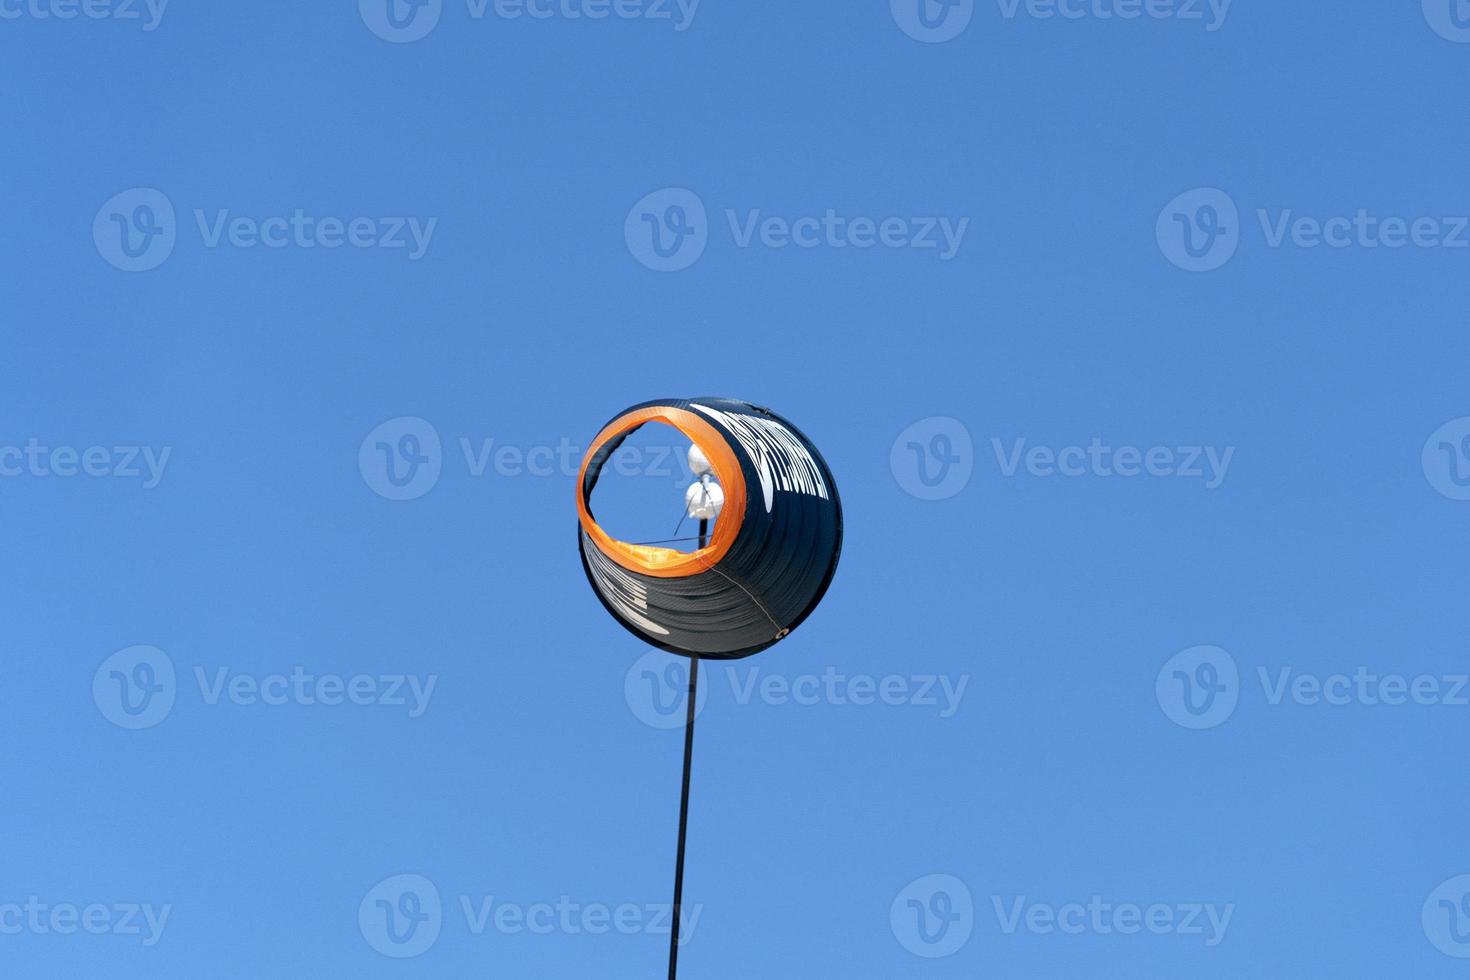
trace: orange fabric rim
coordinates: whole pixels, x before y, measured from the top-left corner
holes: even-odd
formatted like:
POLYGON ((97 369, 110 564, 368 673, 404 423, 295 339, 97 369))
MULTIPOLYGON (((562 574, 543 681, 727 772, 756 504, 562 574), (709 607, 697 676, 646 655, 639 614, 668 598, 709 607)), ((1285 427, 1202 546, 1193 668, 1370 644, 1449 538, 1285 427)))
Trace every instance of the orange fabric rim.
POLYGON ((746 486, 739 462, 722 435, 704 418, 687 410, 665 406, 654 406, 627 413, 606 426, 596 437, 586 453, 579 471, 576 490, 580 524, 602 552, 625 569, 652 577, 667 578, 683 577, 703 571, 719 562, 732 547, 740 532, 746 507, 746 486), (715 524, 714 532, 706 547, 687 553, 672 549, 631 544, 611 537, 591 518, 583 491, 587 469, 598 450, 610 440, 643 424, 655 421, 671 425, 693 441, 707 457, 725 494, 725 504, 715 524))

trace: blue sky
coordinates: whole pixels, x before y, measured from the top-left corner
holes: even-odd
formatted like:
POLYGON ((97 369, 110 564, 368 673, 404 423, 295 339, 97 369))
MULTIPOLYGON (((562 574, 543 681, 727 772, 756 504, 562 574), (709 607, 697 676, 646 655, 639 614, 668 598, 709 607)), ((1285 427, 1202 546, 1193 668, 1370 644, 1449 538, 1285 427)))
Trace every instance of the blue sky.
MULTIPOLYGON (((810 435, 834 471, 848 518, 844 556, 830 593, 802 629, 756 659, 706 672, 695 759, 684 977, 1457 976, 1470 947, 1470 850, 1453 753, 1470 709, 1463 621, 1470 487, 1464 98, 1470 7, 1447 0, 1340 7, 1200 0, 818 4, 567 0, 232 5, 0 0, 0 197, 7 220, 0 238, 0 505, 4 515, 0 974, 122 978, 663 976, 680 762, 679 661, 647 650, 606 616, 576 559, 572 474, 584 445, 621 408, 652 398, 723 394, 771 406, 810 435)), ((634 458, 619 490, 675 517, 685 477, 674 447, 634 458)))

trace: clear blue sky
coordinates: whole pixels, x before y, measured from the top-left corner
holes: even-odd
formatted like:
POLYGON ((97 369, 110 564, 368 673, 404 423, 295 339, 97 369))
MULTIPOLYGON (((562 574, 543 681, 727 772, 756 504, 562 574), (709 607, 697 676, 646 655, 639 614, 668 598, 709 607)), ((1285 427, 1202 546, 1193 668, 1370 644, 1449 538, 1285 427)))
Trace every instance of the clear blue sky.
MULTIPOLYGON (((67 0, 0 0, 0 265, 0 493, 5 559, 0 565, 0 973, 8 977, 663 977, 666 940, 643 909, 669 900, 682 738, 657 687, 679 678, 603 612, 577 563, 571 477, 558 457, 627 405, 659 396, 728 395, 772 406, 806 431, 827 456, 847 506, 847 546, 831 593, 800 631, 731 673, 709 668, 699 727, 686 900, 701 906, 681 975, 825 978, 1459 976, 1468 938, 1463 705, 1470 454, 1465 232, 1469 43, 1447 2, 1319 6, 1246 0, 1123 19, 1129 0, 1047 5, 836 3, 708 0, 647 18, 653 0, 568 0, 545 19, 453 0, 417 12, 355 4, 168 4, 159 19, 65 18, 67 0), (1397 704, 1387 674, 1435 693, 1397 704), (601 906, 632 924, 596 935, 601 906), (1315 682, 1346 704, 1312 703, 1315 682)), ((678 476, 643 480, 677 514, 678 476)))

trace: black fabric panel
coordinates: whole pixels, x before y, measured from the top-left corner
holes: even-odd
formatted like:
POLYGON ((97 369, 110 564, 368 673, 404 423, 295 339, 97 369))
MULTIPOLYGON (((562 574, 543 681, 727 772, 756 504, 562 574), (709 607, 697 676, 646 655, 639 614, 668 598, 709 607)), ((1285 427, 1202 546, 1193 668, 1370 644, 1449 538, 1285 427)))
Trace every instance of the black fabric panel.
MULTIPOLYGON (((601 575, 617 581, 617 587, 606 591, 587 552, 597 545, 579 528, 579 548, 588 580, 608 611, 641 640, 672 652, 715 659, 737 659, 762 651, 786 635, 806 618, 828 589, 840 556, 843 528, 840 498, 829 467, 811 442, 785 419, 766 409, 723 397, 645 402, 615 416, 647 407, 665 406, 689 410, 707 421, 724 436, 741 467, 746 483, 746 511, 739 536, 725 556, 710 570, 679 578, 659 578, 621 569, 601 575), (743 418, 770 419, 782 425, 810 456, 828 492, 828 498, 776 488, 771 513, 766 512, 758 462, 723 422, 699 410, 694 404, 743 418), (636 622, 639 617, 668 631, 660 634, 636 622)), ((590 495, 603 465, 623 440, 619 437, 600 449, 587 468, 583 491, 591 514, 590 495)), ((612 560, 600 555, 602 569, 612 560)))

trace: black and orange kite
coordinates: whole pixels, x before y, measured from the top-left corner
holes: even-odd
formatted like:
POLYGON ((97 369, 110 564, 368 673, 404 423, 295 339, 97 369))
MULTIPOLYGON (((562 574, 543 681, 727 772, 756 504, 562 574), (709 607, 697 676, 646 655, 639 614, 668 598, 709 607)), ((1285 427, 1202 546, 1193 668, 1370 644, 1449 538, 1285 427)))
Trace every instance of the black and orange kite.
POLYGON ((684 858, 699 660, 731 660, 753 655, 785 638, 808 617, 827 591, 838 564, 843 534, 842 508, 832 473, 816 448, 795 426, 769 409, 726 397, 650 401, 625 410, 601 428, 584 457, 576 487, 580 550, 588 581, 609 613, 642 641, 690 660, 684 762, 668 977, 676 977, 684 858), (671 425, 691 441, 690 464, 699 480, 686 494, 687 515, 701 520, 696 549, 688 551, 617 540, 598 525, 590 501, 606 462, 631 434, 649 422, 671 425))

